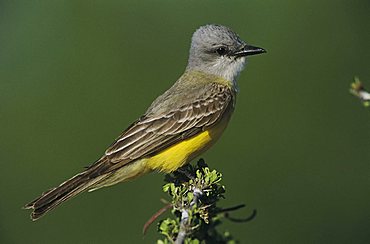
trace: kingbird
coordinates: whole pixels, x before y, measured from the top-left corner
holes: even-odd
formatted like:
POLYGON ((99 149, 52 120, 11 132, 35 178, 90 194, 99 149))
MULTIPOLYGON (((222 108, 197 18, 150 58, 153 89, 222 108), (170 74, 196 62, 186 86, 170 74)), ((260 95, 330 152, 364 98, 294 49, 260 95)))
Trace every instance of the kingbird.
POLYGON ((246 56, 264 53, 265 49, 246 44, 237 34, 227 27, 219 25, 206 25, 197 29, 192 37, 188 63, 184 73, 172 86, 155 100, 143 115, 127 128, 113 143, 105 152, 101 158, 80 173, 59 185, 45 192, 39 197, 24 207, 32 210, 31 219, 36 220, 65 201, 84 191, 92 191, 97 189, 133 179, 150 172, 157 171, 168 173, 174 171, 190 161, 212 146, 222 134, 227 125, 234 110, 238 88, 236 80, 246 64, 246 56))

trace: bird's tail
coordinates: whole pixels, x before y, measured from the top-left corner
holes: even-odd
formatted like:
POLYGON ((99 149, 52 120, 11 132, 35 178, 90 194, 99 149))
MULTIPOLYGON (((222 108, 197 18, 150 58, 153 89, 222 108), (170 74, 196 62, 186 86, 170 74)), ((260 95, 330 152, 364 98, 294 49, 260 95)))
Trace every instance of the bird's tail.
POLYGON ((110 176, 109 174, 99 175, 91 178, 91 172, 87 171, 81 173, 64 182, 60 185, 45 192, 39 197, 33 201, 24 206, 25 209, 33 209, 33 212, 31 214, 31 219, 36 220, 41 217, 46 213, 51 210, 55 208, 60 204, 75 196, 80 193, 84 192, 103 180, 110 176))

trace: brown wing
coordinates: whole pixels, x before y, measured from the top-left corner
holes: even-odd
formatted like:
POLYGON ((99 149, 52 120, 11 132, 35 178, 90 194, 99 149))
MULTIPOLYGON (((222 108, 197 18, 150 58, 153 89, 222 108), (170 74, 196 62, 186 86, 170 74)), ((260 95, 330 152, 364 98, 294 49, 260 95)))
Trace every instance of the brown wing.
POLYGON ((176 109, 160 115, 155 116, 145 115, 125 130, 122 134, 105 152, 105 158, 108 158, 111 166, 105 165, 102 168, 97 165, 91 165, 100 169, 98 175, 105 173, 118 168, 137 159, 154 154, 180 141, 195 135, 218 121, 226 110, 233 107, 233 96, 232 92, 228 87, 217 84, 212 84, 206 95, 188 104, 186 104, 176 109))

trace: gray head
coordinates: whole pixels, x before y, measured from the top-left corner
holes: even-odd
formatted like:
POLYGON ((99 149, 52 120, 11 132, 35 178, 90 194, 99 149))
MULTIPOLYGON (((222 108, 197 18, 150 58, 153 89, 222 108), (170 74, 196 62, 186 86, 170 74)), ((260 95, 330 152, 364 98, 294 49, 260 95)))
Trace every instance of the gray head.
POLYGON ((205 25, 196 30, 193 34, 187 70, 197 70, 220 76, 230 81, 234 82, 244 67, 246 62, 246 56, 265 52, 264 49, 247 45, 237 34, 227 27, 219 25, 205 25))

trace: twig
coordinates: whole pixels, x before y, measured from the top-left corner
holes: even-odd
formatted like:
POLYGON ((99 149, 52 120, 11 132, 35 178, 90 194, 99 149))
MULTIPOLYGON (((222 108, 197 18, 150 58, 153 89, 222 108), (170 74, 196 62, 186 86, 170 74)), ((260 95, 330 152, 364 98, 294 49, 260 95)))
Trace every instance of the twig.
POLYGON ((370 94, 364 87, 362 83, 357 76, 356 78, 355 76, 355 81, 351 84, 350 93, 359 98, 363 103, 366 107, 370 106, 370 94))
POLYGON ((247 222, 252 220, 256 217, 257 213, 257 211, 258 210, 254 209, 251 215, 245 218, 234 218, 230 216, 228 212, 226 212, 224 216, 228 219, 234 222, 247 222))
POLYGON ((241 204, 233 207, 220 209, 217 213, 220 213, 233 211, 237 210, 241 208, 244 208, 245 206, 245 204, 241 204))
POLYGON ((153 222, 161 215, 165 212, 172 207, 172 205, 171 203, 167 203, 167 205, 166 205, 160 209, 154 214, 149 219, 144 225, 143 228, 143 235, 145 235, 148 229, 153 222))

